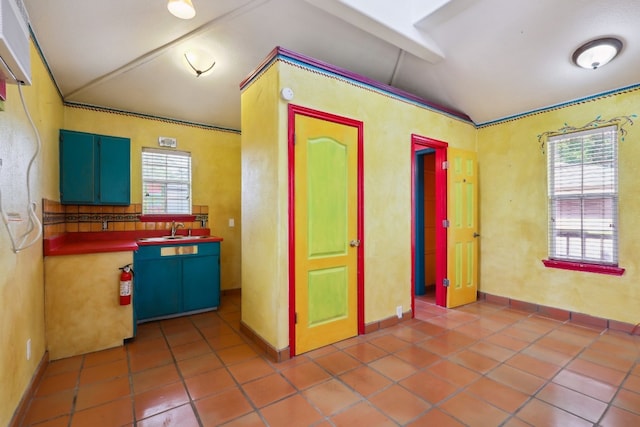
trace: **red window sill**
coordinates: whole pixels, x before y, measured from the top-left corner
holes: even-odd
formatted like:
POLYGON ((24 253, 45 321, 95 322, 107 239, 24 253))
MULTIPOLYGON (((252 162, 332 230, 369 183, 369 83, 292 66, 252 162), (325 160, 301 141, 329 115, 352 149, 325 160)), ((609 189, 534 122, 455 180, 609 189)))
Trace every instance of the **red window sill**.
POLYGON ((620 276, 625 272, 626 269, 615 266, 613 266, 594 264, 573 262, 552 260, 547 259, 542 261, 547 268, 555 268, 575 271, 579 271, 620 276))

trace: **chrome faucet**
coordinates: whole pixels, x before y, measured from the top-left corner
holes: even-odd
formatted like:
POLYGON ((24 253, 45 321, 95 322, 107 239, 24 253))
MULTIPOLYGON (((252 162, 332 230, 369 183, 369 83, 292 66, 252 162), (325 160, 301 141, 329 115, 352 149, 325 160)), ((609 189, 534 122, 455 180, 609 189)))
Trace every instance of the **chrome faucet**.
POLYGON ((172 221, 171 232, 171 237, 175 237, 177 230, 179 227, 183 227, 184 229, 184 224, 182 223, 177 223, 174 221, 172 221))

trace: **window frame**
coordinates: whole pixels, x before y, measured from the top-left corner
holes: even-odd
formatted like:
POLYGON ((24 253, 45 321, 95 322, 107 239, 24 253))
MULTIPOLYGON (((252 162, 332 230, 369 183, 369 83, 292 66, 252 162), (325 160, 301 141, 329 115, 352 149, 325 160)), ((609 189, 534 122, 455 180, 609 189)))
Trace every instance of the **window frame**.
POLYGON ((143 147, 141 153, 141 181, 142 203, 142 215, 147 217, 192 215, 193 206, 192 199, 192 182, 193 174, 191 153, 184 151, 161 149, 150 147, 143 147), (152 153, 158 155, 166 156, 166 161, 169 161, 173 155, 174 160, 187 158, 186 167, 183 168, 179 165, 173 165, 179 169, 183 169, 180 173, 188 173, 188 179, 179 179, 181 178, 171 179, 167 178, 145 179, 145 172, 147 165, 145 158, 145 153, 152 153), (154 211, 149 211, 148 199, 145 193, 145 188, 148 183, 157 183, 164 187, 164 209, 162 212, 154 211), (169 210, 170 201, 165 187, 169 184, 184 186, 186 185, 188 194, 187 198, 188 202, 184 207, 183 205, 184 210, 169 210))
MULTIPOLYGON (((593 128, 569 133, 555 134, 547 139, 547 183, 548 235, 548 259, 542 261, 546 267, 614 275, 622 275, 625 271, 618 266, 619 221, 618 212, 619 189, 618 184, 619 161, 618 150, 619 139, 617 125, 593 128), (592 252, 587 252, 588 236, 589 231, 604 233, 595 226, 585 226, 585 220, 588 215, 586 205, 590 202, 602 203, 601 210, 610 205, 611 215, 609 219, 612 224, 611 228, 613 235, 611 239, 612 262, 607 262, 601 255, 599 260, 594 259, 592 252), (584 171, 592 162, 585 162, 584 156, 593 135, 601 134, 603 139, 613 137, 613 148, 604 152, 603 157, 610 156, 610 161, 613 165, 613 178, 603 178, 599 183, 608 183, 607 188, 603 185, 599 191, 586 190, 585 182, 590 178, 598 177, 598 174, 589 174, 584 171), (578 208, 579 229, 575 230, 579 242, 580 256, 569 254, 571 244, 567 236, 567 249, 565 255, 559 254, 558 242, 559 232, 568 230, 557 227, 556 214, 564 201, 570 209, 578 208), (556 154, 562 143, 578 144, 580 159, 575 166, 579 166, 579 173, 568 172, 572 175, 565 175, 564 180, 556 183, 554 171, 558 171, 555 161, 558 157, 556 154), (573 186, 573 194, 562 194, 561 186, 574 177, 579 177, 579 189, 573 186)), ((572 166, 565 163, 561 166, 567 169, 572 166)), ((599 148, 596 154, 601 154, 599 148)))

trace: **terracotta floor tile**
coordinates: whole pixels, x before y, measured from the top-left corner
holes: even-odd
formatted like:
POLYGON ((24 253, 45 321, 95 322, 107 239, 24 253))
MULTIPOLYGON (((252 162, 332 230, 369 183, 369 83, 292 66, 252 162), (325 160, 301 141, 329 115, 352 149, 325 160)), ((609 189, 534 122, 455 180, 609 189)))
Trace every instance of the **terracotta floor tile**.
POLYGON ((81 368, 84 360, 84 356, 76 356, 73 357, 51 361, 47 366, 45 370, 44 376, 50 376, 72 371, 79 371, 81 368))
POLYGON ((178 346, 190 343, 193 343, 204 340, 203 336, 200 334, 199 330, 194 327, 174 334, 166 334, 165 336, 170 347, 178 346))
POLYGON ((522 340, 514 337, 502 331, 497 333, 486 338, 485 342, 491 343, 514 351, 520 351, 527 347, 531 343, 528 341, 522 340))
POLYGON ((589 346, 589 350, 597 351, 606 354, 616 355, 618 357, 631 360, 634 360, 640 357, 640 348, 634 346, 629 342, 611 342, 604 339, 598 339, 589 346))
POLYGON ((242 388, 256 407, 260 408, 268 405, 276 401, 294 394, 297 390, 279 373, 275 373, 265 377, 243 384, 242 388))
POLYGON ((86 385, 79 387, 76 400, 75 409, 77 411, 99 405, 131 395, 131 391, 128 377, 121 377, 102 382, 86 385))
POLYGON ((441 360, 441 357, 422 348, 416 346, 412 346, 394 353, 395 356, 401 359, 410 364, 416 368, 423 368, 437 362, 441 360))
POLYGON ((511 417, 511 418, 501 425, 501 427, 531 427, 531 424, 525 422, 517 418, 513 417, 511 417))
POLYGON ((577 355, 580 351, 584 350, 582 346, 578 345, 552 338, 548 337, 543 337, 535 343, 537 344, 554 350, 563 353, 573 356, 577 355))
POLYGON ((69 415, 65 415, 50 420, 35 424, 31 425, 34 427, 68 427, 69 425, 70 417, 69 415))
POLYGON ((136 419, 143 419, 182 405, 189 402, 189 397, 184 385, 180 382, 167 385, 138 394, 134 395, 135 411, 136 419))
POLYGON ((46 396, 32 399, 32 400, 25 416, 24 424, 27 425, 42 421, 47 420, 71 413, 72 406, 74 399, 74 390, 68 390, 62 392, 56 393, 46 396))
POLYGON ((359 361, 348 354, 341 351, 315 358, 316 363, 321 366, 333 375, 337 375, 356 368, 362 365, 359 361))
POLYGON ((84 410, 75 412, 71 420, 71 427, 84 427, 88 426, 95 427, 108 427, 129 425, 133 425, 133 412, 132 401, 130 397, 120 399, 84 410))
POLYGON ((241 384, 250 381, 266 376, 274 372, 273 366, 262 358, 255 358, 227 367, 235 379, 241 384))
POLYGON ((38 386, 35 396, 40 397, 46 396, 66 390, 74 389, 78 385, 79 371, 70 371, 68 372, 64 372, 57 375, 44 376, 38 386))
POLYGON ((564 369, 553 378, 553 382, 573 390, 590 396, 606 403, 610 402, 618 389, 610 384, 604 383, 581 374, 564 369))
POLYGON ((372 361, 380 358, 388 354, 388 352, 370 343, 366 342, 362 342, 344 349, 343 351, 349 354, 359 361, 363 363, 368 363, 372 361))
POLYGON ((401 385, 416 395, 428 402, 434 404, 436 404, 447 398, 457 391, 458 387, 425 371, 421 371, 401 381, 400 384, 401 385))
POLYGON ((320 412, 316 409, 306 400, 299 394, 297 394, 261 409, 260 411, 271 427, 291 427, 294 419, 297 425, 304 426, 313 425, 323 418, 320 412))
POLYGON ((447 360, 443 360, 427 368, 427 371, 451 383, 460 387, 464 387, 476 380, 481 376, 479 374, 469 369, 447 360))
POLYGON ((496 367, 500 362, 493 359, 470 350, 463 350, 449 357, 449 360, 479 373, 484 374, 496 367))
POLYGON ((194 412, 190 404, 185 404, 142 420, 138 420, 135 425, 138 427, 155 427, 159 426, 166 427, 189 427, 198 426, 198 421, 194 412))
POLYGON ((80 386, 91 384, 129 375, 129 369, 127 359, 120 359, 114 361, 105 363, 91 367, 84 367, 80 374, 80 386))
POLYGON ((372 344, 390 353, 398 351, 409 346, 409 343, 393 335, 389 334, 387 335, 383 335, 369 341, 372 344))
POLYGON ((238 345, 245 344, 244 339, 239 335, 235 333, 223 334, 225 335, 211 336, 207 337, 207 341, 211 347, 215 350, 221 350, 226 348, 233 347, 238 345))
POLYGON ((151 338, 162 337, 163 335, 161 327, 159 322, 146 322, 148 323, 138 324, 137 328, 135 341, 145 340, 151 338))
POLYGON ((184 360, 202 355, 213 352, 207 341, 203 340, 193 342, 180 345, 172 346, 171 351, 175 359, 178 360, 184 360))
POLYGON ((222 367, 223 365, 218 356, 213 353, 209 353, 189 359, 179 361, 177 362, 180 372, 184 378, 186 378, 204 373, 222 367))
POLYGON ((551 426, 574 427, 593 427, 593 423, 581 418, 575 416, 563 410, 536 399, 532 399, 516 414, 517 418, 528 423, 533 426, 551 426))
POLYGON ((185 384, 192 400, 198 400, 207 396, 221 392, 225 390, 236 386, 236 384, 231 376, 226 369, 221 368, 210 371, 194 376, 185 379, 185 384))
POLYGON ((369 366, 370 367, 394 381, 398 381, 411 375, 416 372, 416 368, 412 365, 393 355, 389 355, 370 363, 369 366))
POLYGON ((618 393, 613 401, 613 405, 617 407, 621 408, 634 413, 640 416, 640 394, 625 389, 621 389, 618 393))
POLYGON ((619 386, 624 379, 625 373, 582 359, 578 358, 569 363, 565 368, 578 373, 615 386, 619 386))
POLYGON ((489 378, 527 394, 532 395, 545 384, 545 380, 515 368, 506 365, 502 365, 487 374, 489 378))
POLYGON ((469 426, 498 426, 509 417, 508 413, 497 408, 487 402, 465 392, 461 392, 439 405, 440 409, 448 413, 469 426))
MULTIPOLYGON (((557 329, 545 336, 558 341, 569 343, 577 346, 581 348, 587 347, 593 343, 597 336, 598 335, 585 335, 576 333, 572 333, 567 329, 557 329)), ((578 330, 575 327, 574 330, 578 330)))
POLYGON ((143 340, 136 337, 136 339, 127 345, 127 350, 130 356, 133 355, 137 355, 143 353, 148 353, 160 351, 165 351, 169 349, 169 347, 164 337, 160 331, 161 336, 154 337, 147 339, 143 340))
POLYGON ((245 344, 239 345, 223 349, 217 352, 219 357, 225 365, 229 365, 245 361, 252 358, 257 357, 257 353, 249 346, 245 344))
POLYGON ((293 366, 287 369, 282 370, 281 374, 285 377, 299 390, 303 390, 319 383, 327 380, 332 377, 328 372, 313 361, 293 366))
POLYGON ((91 353, 84 355, 84 368, 100 365, 107 363, 125 359, 127 358, 127 349, 123 346, 105 350, 91 353))
POLYGON ((168 364, 160 367, 150 369, 139 372, 132 375, 133 394, 138 394, 142 392, 176 382, 181 381, 181 378, 178 372, 177 367, 173 364, 168 364))
POLYGON ((364 396, 368 396, 390 385, 393 382, 387 378, 368 366, 364 366, 350 371, 341 375, 340 379, 346 384, 362 395, 364 396))
POLYGON ((510 387, 488 378, 484 377, 467 387, 467 391, 503 410, 510 413, 514 413, 519 408, 529 399, 529 395, 510 387))
POLYGON ((419 417, 414 421, 406 425, 408 427, 464 427, 464 425, 453 418, 449 415, 436 408, 433 408, 423 415, 419 417))
POLYGON ((589 349, 586 349, 577 356, 581 359, 587 360, 596 364, 627 373, 632 368, 636 360, 618 357, 616 353, 605 353, 589 349))
POLYGON ((330 418, 336 427, 368 426, 391 427, 397 426, 397 424, 371 405, 365 402, 361 402, 330 418))
POLYGON ((430 337, 428 335, 416 329, 406 326, 401 326, 393 331, 392 335, 401 339, 406 342, 413 343, 420 342, 430 337))
POLYGON ((317 385, 302 392, 307 399, 325 415, 331 415, 355 403, 362 399, 359 395, 348 389, 345 385, 334 379, 333 379, 317 385))
POLYGON ((173 357, 169 349, 164 349, 151 352, 137 353, 131 353, 129 358, 130 368, 132 372, 138 372, 143 370, 161 366, 169 363, 173 363, 173 357))
POLYGON ((429 337, 434 337, 442 334, 448 330, 441 326, 432 323, 426 322, 420 322, 420 324, 410 326, 423 333, 429 337))
POLYGON ((636 426, 640 425, 640 415, 625 410, 611 405, 607 411, 604 416, 599 425, 602 427, 636 426))
POLYGON ((429 409, 432 405, 417 397, 405 389, 397 385, 394 385, 371 397, 369 401, 387 415, 400 424, 405 424, 414 419, 429 409))
POLYGON ((511 357, 515 354, 515 351, 506 348, 495 344, 489 343, 485 341, 480 341, 470 346, 468 349, 493 359, 500 362, 503 362, 511 357))
POLYGON ((540 360, 560 366, 564 366, 572 360, 574 356, 559 352, 544 346, 535 343, 530 346, 524 349, 522 353, 530 356, 535 357, 540 360))
POLYGON ((480 339, 485 338, 495 333, 494 329, 487 328, 481 325, 478 321, 474 321, 474 322, 462 325, 454 330, 455 331, 466 335, 476 340, 480 339))
MULTIPOLYGON (((304 354, 307 357, 314 360, 319 357, 321 357, 334 352, 339 351, 339 350, 336 346, 332 345, 328 345, 311 351, 304 354)), ((370 335, 374 335, 376 334, 372 334, 370 335)))
POLYGON ((225 323, 218 324, 213 324, 199 327, 200 332, 206 339, 220 336, 230 334, 235 334, 235 331, 225 323))
POLYGON ((606 403, 554 383, 549 383, 535 396, 539 399, 575 415, 586 419, 593 422, 597 422, 605 411, 607 407, 606 403))
POLYGON ((524 342, 531 343, 539 339, 541 334, 530 330, 524 327, 521 323, 518 323, 507 327, 500 331, 503 334, 524 342))
POLYGON ((249 413, 224 424, 224 427, 265 427, 267 426, 257 411, 254 411, 249 413))
POLYGON ((555 375, 561 368, 557 365, 543 361, 535 357, 530 356, 526 354, 518 353, 504 363, 511 366, 534 375, 545 379, 549 379, 555 375))
POLYGON ((202 399, 195 402, 195 406, 203 425, 208 426, 219 425, 249 413, 254 409, 250 404, 239 389, 234 388, 202 399))
POLYGON ((518 322, 517 326, 529 330, 538 334, 542 335, 552 331, 562 325, 561 321, 556 320, 545 317, 535 316, 537 315, 531 315, 519 322, 518 322))
POLYGON ((640 376, 633 375, 629 375, 625 381, 624 380, 623 386, 625 389, 636 392, 636 393, 640 393, 640 376))

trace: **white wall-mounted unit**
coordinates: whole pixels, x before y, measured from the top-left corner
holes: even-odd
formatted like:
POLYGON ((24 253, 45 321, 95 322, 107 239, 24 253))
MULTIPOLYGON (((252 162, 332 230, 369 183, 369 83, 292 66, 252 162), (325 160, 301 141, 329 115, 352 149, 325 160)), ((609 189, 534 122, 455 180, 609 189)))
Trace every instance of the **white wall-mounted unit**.
POLYGON ((12 76, 12 73, 19 82, 27 85, 31 85, 31 71, 29 37, 29 20, 28 15, 22 0, 0 0, 0 56, 3 61, 0 61, 0 73, 7 82, 15 84, 17 83, 12 76))

